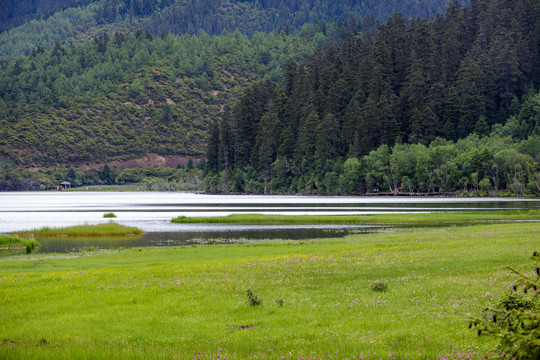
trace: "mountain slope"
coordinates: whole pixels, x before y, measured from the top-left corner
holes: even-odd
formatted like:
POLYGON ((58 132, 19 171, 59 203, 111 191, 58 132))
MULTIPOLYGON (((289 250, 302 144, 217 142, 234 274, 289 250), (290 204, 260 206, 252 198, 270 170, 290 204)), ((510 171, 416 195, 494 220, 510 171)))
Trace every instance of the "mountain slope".
POLYGON ((35 1, 25 0, 17 2, 10 1, 5 2, 0 31, 0 59, 11 59, 21 55, 29 55, 33 48, 50 48, 57 42, 65 44, 70 41, 81 42, 108 31, 116 31, 137 28, 150 31, 154 35, 158 36, 165 32, 177 34, 198 34, 203 31, 211 35, 220 34, 224 31, 232 32, 237 29, 250 36, 259 31, 267 32, 284 30, 295 32, 305 24, 326 23, 341 19, 350 21, 352 26, 356 26, 354 18, 363 19, 368 15, 363 28, 376 26, 377 20, 384 22, 393 12, 401 12, 407 17, 419 16, 431 17, 444 11, 450 0, 418 0, 384 1, 380 0, 366 1, 353 0, 336 2, 328 0, 293 0, 285 2, 273 0, 257 1, 223 0, 199 0, 195 1, 177 0, 103 0, 35 1))
POLYGON ((313 54, 315 49, 325 42, 326 36, 318 29, 313 27, 301 36, 278 34, 256 34, 250 39, 238 32, 212 37, 204 35, 198 37, 169 35, 158 38, 141 31, 131 35, 117 34, 111 37, 103 36, 82 45, 56 46, 50 50, 0 65, 0 154, 23 166, 61 166, 126 159, 143 156, 150 152, 162 155, 201 155, 206 147, 206 131, 210 120, 218 117, 223 106, 232 97, 238 96, 247 83, 265 78, 279 79, 282 65, 289 59, 303 59, 313 54))

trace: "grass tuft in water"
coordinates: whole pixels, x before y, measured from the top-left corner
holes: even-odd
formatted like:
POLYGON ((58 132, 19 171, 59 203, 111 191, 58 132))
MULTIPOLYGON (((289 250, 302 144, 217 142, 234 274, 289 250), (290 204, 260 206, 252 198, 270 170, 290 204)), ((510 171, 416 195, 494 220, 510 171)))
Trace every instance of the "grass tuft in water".
POLYGON ((117 217, 114 213, 110 212, 112 213, 106 213, 102 216, 105 218, 115 218, 117 217))
POLYGON ((142 234, 142 230, 135 227, 129 227, 112 222, 94 225, 81 225, 62 228, 54 228, 44 227, 44 228, 18 232, 14 232, 13 235, 24 236, 120 236, 142 234))
POLYGON ((0 234, 0 249, 26 249, 26 252, 29 253, 34 250, 38 245, 39 247, 39 242, 35 240, 31 239, 26 239, 16 236, 4 234, 0 234))

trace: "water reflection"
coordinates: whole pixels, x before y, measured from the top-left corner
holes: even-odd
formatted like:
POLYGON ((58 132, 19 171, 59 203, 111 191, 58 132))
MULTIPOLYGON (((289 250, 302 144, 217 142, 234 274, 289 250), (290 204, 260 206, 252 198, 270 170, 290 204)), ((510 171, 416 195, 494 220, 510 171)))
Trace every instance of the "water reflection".
POLYGON ((37 238, 41 245, 36 252, 43 253, 62 253, 101 249, 111 249, 125 247, 170 246, 180 246, 206 244, 225 244, 238 243, 259 240, 270 240, 274 239, 293 240, 342 237, 352 234, 376 232, 388 227, 380 226, 346 226, 342 227, 306 226, 295 227, 289 226, 273 226, 267 227, 245 226, 231 227, 216 226, 213 231, 152 232, 137 236, 119 237, 49 237, 37 238))

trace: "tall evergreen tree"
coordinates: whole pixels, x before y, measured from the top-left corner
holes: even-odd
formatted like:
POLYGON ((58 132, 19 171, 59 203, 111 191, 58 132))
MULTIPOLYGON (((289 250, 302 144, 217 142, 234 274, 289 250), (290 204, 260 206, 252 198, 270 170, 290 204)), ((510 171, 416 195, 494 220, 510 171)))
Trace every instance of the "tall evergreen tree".
POLYGON ((475 60, 467 56, 463 61, 458 72, 457 86, 460 102, 460 113, 457 133, 459 137, 463 137, 470 133, 478 120, 483 113, 484 109, 483 101, 478 84, 479 80, 482 75, 479 67, 475 60))
POLYGON ((206 154, 206 163, 205 174, 212 172, 219 173, 220 169, 219 157, 220 149, 220 138, 219 123, 216 118, 212 123, 210 127, 210 136, 208 142, 206 154))
POLYGON ((317 136, 315 154, 316 167, 319 171, 323 171, 327 160, 334 160, 338 152, 339 130, 339 123, 333 114, 330 113, 325 116, 323 120, 319 123, 315 129, 317 136))

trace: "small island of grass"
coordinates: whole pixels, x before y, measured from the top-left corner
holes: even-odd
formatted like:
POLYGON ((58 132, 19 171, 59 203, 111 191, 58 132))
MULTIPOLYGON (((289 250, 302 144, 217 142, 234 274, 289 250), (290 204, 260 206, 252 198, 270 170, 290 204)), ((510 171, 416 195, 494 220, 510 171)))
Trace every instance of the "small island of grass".
POLYGON ((93 236, 121 236, 142 234, 143 231, 135 227, 130 227, 112 222, 107 223, 94 225, 80 225, 62 228, 51 228, 47 227, 43 228, 17 232, 14 232, 13 235, 24 236, 82 236, 86 237, 93 236))
POLYGON ((368 225, 438 225, 468 222, 476 222, 540 220, 540 210, 510 210, 512 211, 468 212, 443 212, 421 213, 403 213, 387 214, 365 215, 277 215, 255 214, 234 214, 226 216, 212 217, 190 217, 182 216, 172 219, 171 222, 190 224, 196 223, 213 224, 271 225, 304 225, 327 224, 368 225))
POLYGON ((36 240, 30 239, 25 239, 17 236, 5 234, 0 234, 0 250, 7 250, 26 249, 26 252, 29 253, 36 248, 40 244, 36 240))
POLYGON ((115 214, 111 212, 112 213, 106 213, 102 216, 105 218, 116 218, 116 215, 115 214))

